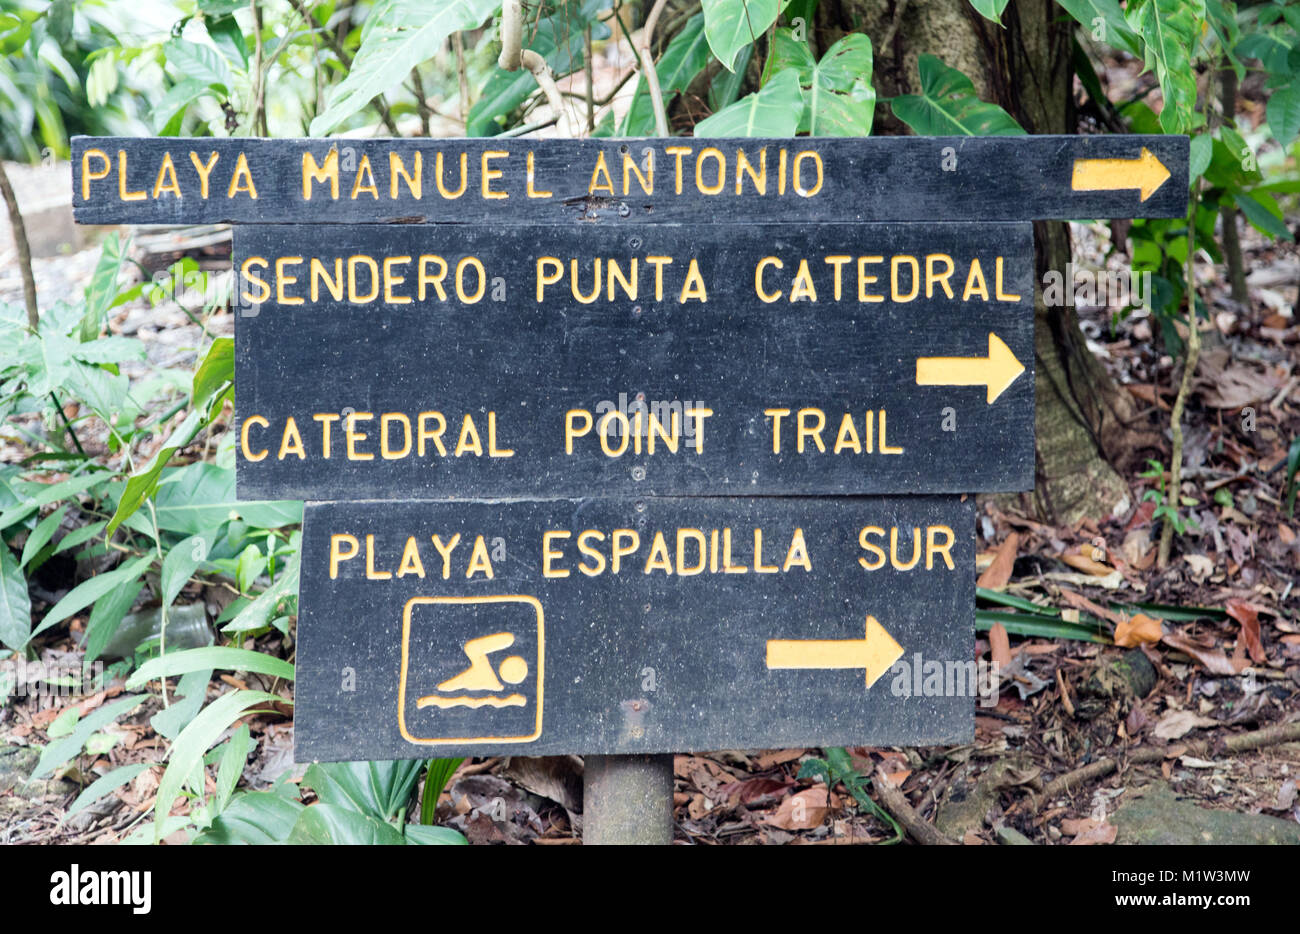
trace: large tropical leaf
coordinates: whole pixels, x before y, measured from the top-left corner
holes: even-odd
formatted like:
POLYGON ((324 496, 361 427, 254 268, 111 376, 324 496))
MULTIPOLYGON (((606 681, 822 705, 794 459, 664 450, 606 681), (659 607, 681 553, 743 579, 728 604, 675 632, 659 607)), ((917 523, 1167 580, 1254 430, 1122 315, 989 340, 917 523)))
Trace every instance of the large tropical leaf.
POLYGON ((1131 4, 1125 13, 1128 24, 1141 38, 1146 69, 1154 68, 1164 99, 1159 123, 1167 133, 1183 133, 1193 126, 1197 96, 1196 74, 1190 61, 1200 39, 1206 16, 1204 0, 1146 0, 1140 4, 1131 4))
POLYGON ((0 540, 0 642, 17 652, 24 648, 30 636, 31 622, 31 604, 26 580, 18 561, 7 546, 0 540))
POLYGON ((805 104, 798 130, 814 136, 864 136, 869 134, 874 114, 875 94, 872 84, 873 58, 870 38, 863 34, 851 33, 836 42, 817 63, 806 41, 796 38, 793 29, 776 29, 772 49, 764 65, 764 82, 790 67, 799 74, 805 104))
POLYGON ((763 35, 776 20, 783 5, 782 0, 702 0, 706 37, 715 57, 730 71, 735 71, 737 53, 763 35))
POLYGON ((922 87, 921 95, 900 95, 890 102, 895 115, 918 134, 930 136, 966 135, 1025 135, 1024 131, 1014 119, 997 105, 980 100, 970 79, 957 69, 946 66, 936 55, 920 55, 918 66, 922 87))
MULTIPOLYGON (((665 107, 669 106, 675 95, 684 92, 690 83, 708 63, 710 51, 705 34, 704 14, 695 14, 671 41, 655 67, 665 107)), ((639 78, 635 94, 621 131, 624 136, 649 136, 655 133, 655 122, 652 102, 643 77, 639 78)))
POLYGON ((1270 129, 1278 143, 1286 147, 1300 135, 1300 78, 1295 83, 1274 90, 1268 100, 1266 112, 1270 129))
POLYGON ((432 57, 453 32, 478 27, 499 4, 499 0, 381 0, 367 17, 360 48, 344 81, 336 87, 324 112, 313 120, 310 129, 311 136, 325 136, 363 108, 376 96, 399 84, 416 65, 432 57))
POLYGON ((1000 25, 1000 17, 1006 6, 1009 0, 970 0, 971 6, 984 17, 1000 25))
POLYGON ((1057 0, 1058 4, 1065 9, 1083 28, 1088 35, 1096 40, 1127 52, 1137 57, 1141 57, 1141 42, 1126 21, 1118 0, 1057 0))
POLYGON ((288 843, 296 845, 406 845, 406 841, 401 832, 391 825, 368 815, 339 806, 322 802, 309 807, 301 813, 288 839, 288 843))
POLYGON ((345 762, 318 764, 308 767, 301 784, 312 789, 322 802, 368 815, 382 821, 393 819, 405 806, 425 765, 421 760, 399 760, 383 762, 345 762))
POLYGON ((696 137, 794 137, 803 108, 803 97, 796 69, 787 69, 776 75, 758 92, 748 95, 730 106, 697 124, 694 131, 696 137))

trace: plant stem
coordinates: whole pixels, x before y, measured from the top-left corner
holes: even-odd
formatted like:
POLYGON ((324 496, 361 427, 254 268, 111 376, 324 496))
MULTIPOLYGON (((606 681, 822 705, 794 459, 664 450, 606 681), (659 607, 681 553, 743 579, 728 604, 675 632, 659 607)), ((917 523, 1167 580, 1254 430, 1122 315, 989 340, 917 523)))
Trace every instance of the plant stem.
POLYGON ((263 65, 262 17, 260 7, 257 0, 249 0, 252 13, 255 48, 254 58, 251 70, 252 80, 249 103, 246 109, 250 114, 248 129, 252 135, 257 135, 264 101, 262 63, 263 65))
MULTIPOLYGON (((1181 507, 1181 480, 1184 440, 1182 426, 1182 416, 1191 388, 1201 348, 1201 341, 1196 312, 1196 288, 1194 276, 1196 243, 1194 220, 1200 197, 1200 181, 1191 192, 1186 269, 1189 334, 1187 344, 1187 355, 1177 395, 1171 413, 1172 446, 1170 472, 1171 478, 1166 502, 1176 513, 1181 507)), ((1167 518, 1162 527, 1158 553, 1158 566, 1162 571, 1168 566, 1175 523, 1167 518)))
POLYGON ((8 211, 12 233, 18 253, 18 261, 23 287, 29 330, 34 334, 38 331, 39 315, 35 282, 31 262, 30 246, 15 194, 2 161, 0 161, 0 190, 8 211))
POLYGON ((469 110, 469 91, 462 33, 458 30, 453 37, 459 89, 459 103, 462 122, 467 125, 469 110))

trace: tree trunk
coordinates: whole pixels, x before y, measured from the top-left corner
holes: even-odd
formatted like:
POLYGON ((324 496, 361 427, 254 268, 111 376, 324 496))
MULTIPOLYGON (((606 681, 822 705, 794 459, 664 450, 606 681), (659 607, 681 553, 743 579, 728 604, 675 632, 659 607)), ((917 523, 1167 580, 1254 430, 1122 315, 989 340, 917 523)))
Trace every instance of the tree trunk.
MULTIPOLYGON (((1070 133, 1074 130, 1071 57, 1073 29, 1064 11, 1052 0, 1012 0, 1002 15, 1002 28, 982 18, 967 0, 821 0, 817 16, 817 47, 825 49, 851 28, 866 32, 875 43, 875 85, 879 98, 920 91, 917 64, 920 54, 931 53, 970 76, 981 98, 999 104, 1032 134, 1070 133)), ((1042 277, 1048 270, 1064 270, 1070 259, 1069 229, 1064 223, 1035 223, 1037 288, 1035 300, 1037 480, 1031 511, 1052 522, 1071 522, 1086 515, 1100 519, 1129 504, 1129 488, 1112 463, 1126 469, 1137 447, 1130 427, 1136 408, 1128 394, 1120 391, 1087 347, 1072 306, 1047 308, 1042 301, 1042 277)), ((884 103, 878 108, 874 132, 884 135, 907 132, 884 103)))

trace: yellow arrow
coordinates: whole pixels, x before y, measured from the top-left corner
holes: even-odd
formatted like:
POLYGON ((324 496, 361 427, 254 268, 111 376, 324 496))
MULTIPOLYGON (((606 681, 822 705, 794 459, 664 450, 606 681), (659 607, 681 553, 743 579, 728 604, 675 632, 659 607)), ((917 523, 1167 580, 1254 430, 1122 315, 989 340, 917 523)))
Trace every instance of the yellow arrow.
POLYGON ((1072 182, 1072 189, 1076 191, 1098 191, 1140 189, 1140 201, 1145 202, 1169 178, 1171 173, 1160 160, 1144 147, 1138 159, 1081 159, 1074 162, 1072 182))
POLYGON ((987 389, 987 403, 992 404, 1018 377, 1025 369, 1004 342, 991 331, 989 337, 989 353, 987 357, 921 357, 916 360, 916 384, 923 385, 961 386, 972 385, 985 385, 987 389))
POLYGON ((834 640, 768 640, 766 663, 768 669, 865 669, 865 687, 870 688, 903 655, 904 649, 879 623, 873 616, 867 615, 864 639, 834 640))

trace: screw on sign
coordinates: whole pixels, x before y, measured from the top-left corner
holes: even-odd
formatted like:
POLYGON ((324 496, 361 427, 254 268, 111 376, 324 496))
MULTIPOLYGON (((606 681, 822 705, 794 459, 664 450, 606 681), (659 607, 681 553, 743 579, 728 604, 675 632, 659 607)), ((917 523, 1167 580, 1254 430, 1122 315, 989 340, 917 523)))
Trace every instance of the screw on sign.
POLYGON ((294 754, 301 760, 395 759, 439 755, 586 753, 591 826, 630 805, 666 814, 672 791, 670 752, 723 748, 951 743, 970 739, 980 678, 971 654, 974 600, 974 493, 1033 487, 1033 220, 1087 217, 1182 217, 1187 209, 1187 137, 1050 137, 689 140, 349 140, 346 160, 331 140, 76 138, 73 148, 75 216, 80 223, 235 223, 238 492, 242 498, 305 498, 294 754))

